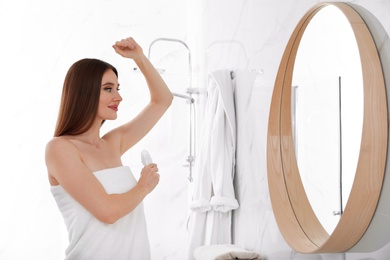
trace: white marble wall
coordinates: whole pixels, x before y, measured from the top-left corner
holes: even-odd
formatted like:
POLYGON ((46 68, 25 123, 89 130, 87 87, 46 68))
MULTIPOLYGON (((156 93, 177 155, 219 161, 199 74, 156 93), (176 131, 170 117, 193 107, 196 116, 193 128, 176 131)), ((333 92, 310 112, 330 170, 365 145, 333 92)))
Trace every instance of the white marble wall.
MULTIPOLYGON (((1 126, 0 203, 3 209, 0 215, 0 259, 61 259, 67 243, 66 232, 63 222, 49 191, 43 157, 45 143, 51 138, 57 114, 62 82, 67 69, 75 60, 86 57, 101 58, 115 65, 119 70, 124 101, 117 121, 105 123, 104 131, 121 123, 138 112, 147 98, 144 83, 140 75, 132 72, 133 64, 115 55, 110 46, 115 40, 132 35, 139 41, 146 52, 149 44, 158 37, 176 38, 188 42, 193 56, 193 87, 204 88, 206 72, 219 68, 243 68, 258 72, 249 103, 245 109, 251 129, 251 138, 243 149, 247 154, 246 170, 237 171, 236 186, 241 208, 234 213, 234 242, 242 247, 259 252, 272 259, 387 259, 390 253, 384 249, 369 254, 309 255, 303 256, 295 253, 286 245, 275 223, 268 193, 266 171, 266 142, 268 113, 274 80, 284 48, 293 29, 303 14, 318 1, 312 0, 213 0, 193 1, 167 0, 129 1, 121 0, 75 1, 10 1, 3 0, 0 4, 0 30, 2 37, 0 44, 0 63, 2 74, 2 99, 0 113, 3 122, 1 126)), ((153 259, 185 260, 187 232, 186 228, 188 212, 187 204, 190 187, 187 180, 188 168, 182 167, 188 154, 188 105, 182 99, 175 99, 171 109, 146 139, 124 157, 123 162, 131 167, 136 175, 140 168, 139 150, 148 149, 159 165, 162 177, 160 185, 145 201, 153 259)), ((159 57, 155 62, 171 70, 165 77, 174 92, 184 93, 189 84, 184 69, 186 65, 186 51, 176 45, 155 47, 159 57)), ((362 6, 374 14, 390 33, 390 0, 358 0, 348 1, 362 6)), ((202 100, 198 99, 198 116, 202 116, 202 100)))
MULTIPOLYGON (((240 202, 240 208, 234 212, 234 242, 238 245, 261 253, 269 259, 388 259, 390 255, 389 249, 385 247, 375 252, 367 253, 326 254, 318 255, 303 255, 293 252, 283 240, 275 222, 273 215, 268 192, 266 170, 266 141, 269 106, 274 82, 280 60, 283 54, 284 48, 294 28, 303 14, 312 6, 321 1, 305 0, 285 1, 281 0, 271 1, 233 1, 215 0, 213 1, 203 1, 202 11, 200 15, 203 19, 202 23, 203 29, 202 47, 206 50, 214 41, 226 41, 225 48, 229 48, 239 42, 244 46, 248 60, 247 69, 264 72, 258 75, 247 110, 252 117, 252 126, 256 134, 246 149, 246 170, 237 170, 236 183, 237 196, 240 202)), ((346 1, 360 6, 372 13, 382 24, 386 31, 390 32, 389 16, 390 12, 390 1, 376 1, 362 0, 360 1, 346 1)), ((232 51, 232 55, 242 55, 237 52, 232 51)), ((248 139, 240 141, 248 143, 248 139)), ((218 53, 214 55, 218 57, 218 53)))
MULTIPOLYGON (((0 112, 2 123, 0 129, 1 142, 0 177, 0 259, 62 259, 67 245, 67 235, 62 218, 50 193, 44 160, 45 143, 52 137, 57 115, 63 80, 70 65, 77 60, 86 57, 100 58, 113 64, 119 71, 123 101, 116 121, 105 122, 103 132, 132 118, 146 103, 148 96, 145 83, 141 75, 133 71, 134 63, 123 59, 112 50, 112 44, 121 38, 132 36, 140 43, 146 53, 151 42, 160 36, 186 40, 187 28, 187 6, 185 1, 176 0, 158 1, 112 0, 53 1, 49 0, 31 1, 5 1, 0 1, 0 63, 2 79, 1 89, 3 93, 0 112)), ((159 165, 162 178, 158 187, 145 201, 153 259, 182 259, 185 254, 186 238, 188 168, 183 167, 187 153, 187 104, 182 100, 175 99, 170 110, 146 138, 123 157, 123 163, 130 166, 137 177, 141 167, 140 150, 147 149, 159 165)), ((188 65, 185 58, 183 64, 179 58, 186 53, 177 45, 155 46, 154 56, 169 56, 164 60, 170 64, 172 54, 175 58, 173 62, 177 69, 188 65)), ((183 93, 188 86, 185 75, 180 71, 184 75, 167 80, 172 90, 183 93)))

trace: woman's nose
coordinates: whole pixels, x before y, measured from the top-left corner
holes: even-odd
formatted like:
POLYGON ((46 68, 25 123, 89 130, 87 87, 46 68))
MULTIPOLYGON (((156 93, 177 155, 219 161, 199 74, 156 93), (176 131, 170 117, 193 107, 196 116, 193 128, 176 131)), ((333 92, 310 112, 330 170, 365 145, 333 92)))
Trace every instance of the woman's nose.
POLYGON ((118 92, 117 94, 114 98, 115 101, 120 101, 121 103, 122 99, 122 98, 120 94, 118 92))

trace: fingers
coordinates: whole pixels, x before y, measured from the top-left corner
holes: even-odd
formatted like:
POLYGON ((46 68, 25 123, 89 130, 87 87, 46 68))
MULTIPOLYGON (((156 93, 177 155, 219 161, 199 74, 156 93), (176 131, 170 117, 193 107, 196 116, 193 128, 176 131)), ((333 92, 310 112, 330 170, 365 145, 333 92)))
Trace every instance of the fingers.
POLYGON ((127 48, 132 50, 136 48, 137 44, 136 43, 132 37, 128 37, 128 38, 120 40, 121 41, 116 41, 114 47, 113 45, 114 49, 116 47, 123 49, 127 48))
POLYGON ((158 173, 158 168, 156 164, 149 164, 143 168, 141 172, 141 176, 138 182, 138 185, 140 185, 145 188, 148 192, 148 193, 152 191, 157 185, 159 182, 160 176, 158 173))
POLYGON ((143 168, 142 172, 146 171, 147 172, 155 172, 157 173, 159 169, 158 170, 157 164, 153 163, 148 165, 147 165, 143 168))
POLYGON ((157 177, 159 179, 160 176, 158 172, 159 170, 157 166, 157 164, 149 164, 142 169, 141 173, 142 177, 149 178, 153 178, 157 177))
POLYGON ((134 59, 135 60, 142 56, 143 55, 143 51, 142 49, 132 37, 129 37, 124 39, 114 42, 116 43, 112 46, 117 53, 123 57, 128 58, 134 59))

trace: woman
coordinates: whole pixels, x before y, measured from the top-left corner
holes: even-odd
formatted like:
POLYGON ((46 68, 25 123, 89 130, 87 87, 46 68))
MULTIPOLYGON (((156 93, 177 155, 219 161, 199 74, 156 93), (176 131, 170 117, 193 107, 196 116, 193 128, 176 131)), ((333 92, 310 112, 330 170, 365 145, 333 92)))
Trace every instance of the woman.
POLYGON ((100 136, 100 128, 105 120, 112 120, 117 118, 118 107, 123 98, 120 96, 117 70, 108 63, 95 59, 83 59, 73 64, 67 73, 64 83, 59 115, 53 139, 47 144, 45 157, 52 193, 63 216, 69 233, 69 245, 66 251, 66 259, 151 259, 142 202, 145 197, 155 188, 159 181, 158 169, 156 163, 143 167, 138 183, 134 178, 129 168, 122 165, 121 156, 147 134, 162 116, 171 104, 173 96, 159 74, 145 56, 141 47, 131 38, 126 38, 113 44, 114 50, 123 57, 133 59, 145 77, 150 93, 150 102, 133 120, 100 136))

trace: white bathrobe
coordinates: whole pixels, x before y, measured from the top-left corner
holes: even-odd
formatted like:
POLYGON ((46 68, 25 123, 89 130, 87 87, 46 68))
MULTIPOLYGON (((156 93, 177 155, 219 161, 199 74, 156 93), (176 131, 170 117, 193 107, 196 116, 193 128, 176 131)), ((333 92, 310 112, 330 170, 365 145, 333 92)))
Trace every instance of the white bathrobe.
POLYGON ((190 239, 189 243, 188 258, 193 259, 192 252, 195 248, 202 245, 219 244, 231 244, 231 211, 238 208, 238 203, 235 197, 233 182, 235 167, 236 129, 234 102, 234 86, 229 70, 220 70, 210 74, 208 82, 208 97, 206 106, 205 117, 200 138, 199 147, 195 162, 194 171, 194 186, 192 200, 190 204, 191 213, 190 217, 189 228, 190 239))

